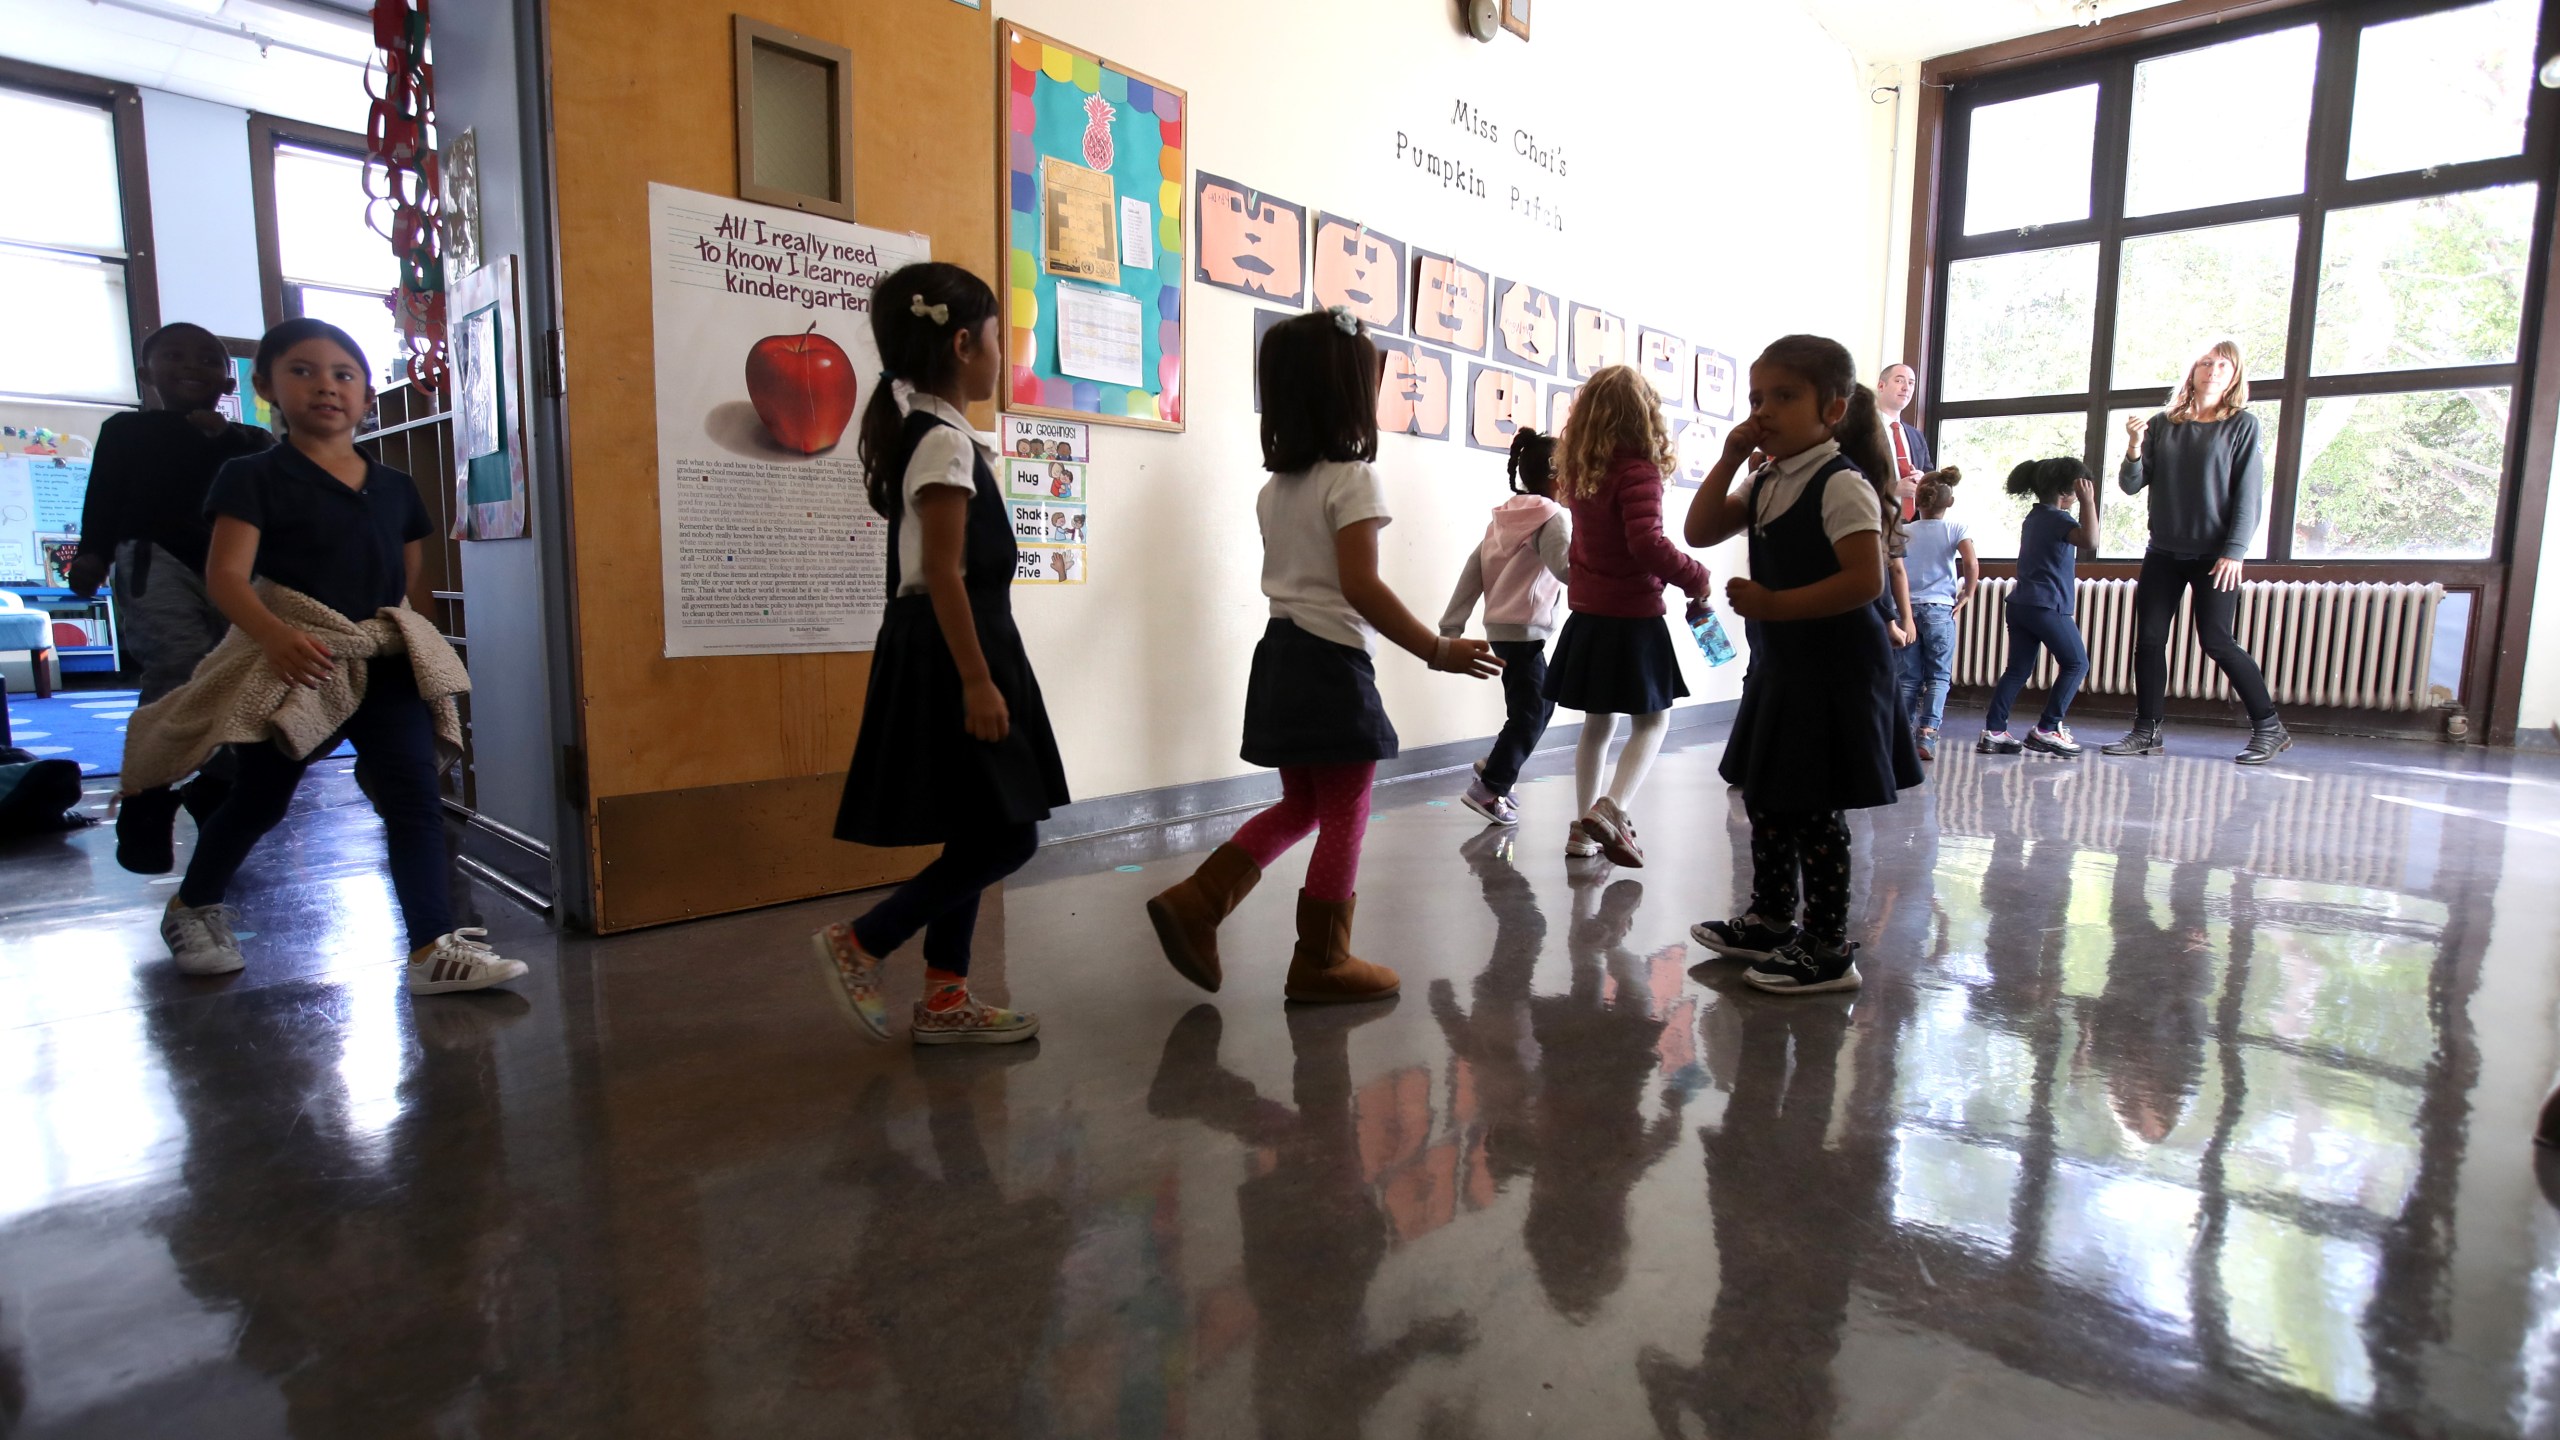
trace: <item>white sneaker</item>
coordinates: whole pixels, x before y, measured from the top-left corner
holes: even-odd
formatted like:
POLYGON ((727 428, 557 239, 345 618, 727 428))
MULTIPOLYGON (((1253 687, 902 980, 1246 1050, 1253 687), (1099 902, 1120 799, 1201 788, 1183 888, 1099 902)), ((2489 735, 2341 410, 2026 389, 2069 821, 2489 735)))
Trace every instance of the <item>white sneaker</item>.
POLYGON ((1631 820, 1612 798, 1604 795, 1598 799, 1580 823, 1581 829, 1613 863, 1623 867, 1640 868, 1644 861, 1631 820))
POLYGON ((500 956, 484 942, 486 930, 468 926, 438 938, 425 952, 413 957, 407 968, 407 990, 420 995, 472 991, 503 984, 527 973, 526 964, 500 956))
POLYGON ((1598 856, 1602 852, 1599 843, 1586 834, 1581 822, 1577 822, 1569 828, 1565 849, 1567 859, 1584 859, 1598 856))
POLYGON ((224 903, 195 907, 184 906, 173 896, 159 928, 180 974, 210 976, 237 972, 246 965, 232 929, 237 913, 224 903))

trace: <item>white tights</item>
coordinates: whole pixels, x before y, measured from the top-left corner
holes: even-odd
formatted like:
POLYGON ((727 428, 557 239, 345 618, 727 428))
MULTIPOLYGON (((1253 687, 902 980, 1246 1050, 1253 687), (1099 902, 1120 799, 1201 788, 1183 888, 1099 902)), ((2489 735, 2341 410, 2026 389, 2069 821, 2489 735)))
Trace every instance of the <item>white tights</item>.
MULTIPOLYGON (((1667 735, 1669 714, 1667 710, 1629 716, 1628 734, 1606 793, 1622 810, 1629 807, 1657 758, 1667 735)), ((1590 713, 1586 714, 1577 748, 1576 771, 1578 814, 1587 814, 1601 793, 1600 777, 1619 716, 1608 713, 1590 713)))

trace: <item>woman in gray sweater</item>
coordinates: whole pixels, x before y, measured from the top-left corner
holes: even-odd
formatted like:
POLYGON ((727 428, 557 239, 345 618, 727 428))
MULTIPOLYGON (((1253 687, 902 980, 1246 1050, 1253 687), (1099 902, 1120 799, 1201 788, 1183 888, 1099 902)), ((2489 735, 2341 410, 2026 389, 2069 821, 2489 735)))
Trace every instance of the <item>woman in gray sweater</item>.
POLYGON ((2237 763, 2261 765, 2292 744, 2256 662, 2233 634, 2244 564, 2265 506, 2264 452, 2260 423, 2247 409, 2248 390, 2242 358, 2235 342, 2219 340, 2196 359, 2160 416, 2127 418, 2128 448, 2119 470, 2119 486, 2127 495, 2148 491, 2150 538, 2136 585, 2136 721, 2128 736, 2103 748, 2111 756, 2160 754, 2167 682, 2166 646, 2182 593, 2192 592, 2196 635, 2205 652, 2225 674, 2249 713, 2253 732, 2237 763))

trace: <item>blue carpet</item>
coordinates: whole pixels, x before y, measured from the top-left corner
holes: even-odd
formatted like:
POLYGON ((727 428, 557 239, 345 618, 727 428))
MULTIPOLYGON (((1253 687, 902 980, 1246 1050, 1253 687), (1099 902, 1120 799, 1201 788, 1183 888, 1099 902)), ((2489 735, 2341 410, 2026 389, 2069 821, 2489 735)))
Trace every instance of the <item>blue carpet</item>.
MULTIPOLYGON (((7 697, 14 744, 42 759, 65 758, 78 762, 85 776, 115 776, 120 770, 127 720, 138 702, 138 690, 81 690, 59 692, 43 701, 12 690, 7 697)), ((335 753, 350 753, 350 747, 342 744, 335 753)))

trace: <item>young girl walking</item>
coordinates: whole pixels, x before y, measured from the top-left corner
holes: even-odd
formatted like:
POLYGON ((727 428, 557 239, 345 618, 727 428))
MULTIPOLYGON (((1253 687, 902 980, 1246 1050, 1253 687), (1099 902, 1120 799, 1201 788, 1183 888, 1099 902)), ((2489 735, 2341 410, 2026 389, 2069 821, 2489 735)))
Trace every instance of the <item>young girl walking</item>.
POLYGON ((1398 973, 1349 952, 1357 869, 1376 764, 1398 754, 1398 740, 1377 695, 1371 651, 1380 635, 1437 670, 1487 679, 1503 669, 1488 642, 1436 635, 1391 592, 1377 574, 1378 538, 1390 515, 1374 470, 1379 353, 1360 320, 1338 306, 1282 321, 1266 334, 1259 353, 1262 458, 1270 475, 1256 501, 1270 618, 1253 658, 1245 705, 1243 760, 1280 771, 1284 798, 1249 821, 1187 878, 1150 899, 1147 908, 1169 962, 1183 977, 1212 992, 1223 982, 1217 927, 1289 848, 1313 830, 1319 836, 1296 907, 1296 940, 1282 993, 1295 1001, 1363 1001, 1398 993, 1398 973))
POLYGON ((2069 759, 2083 752, 2063 722, 2090 665, 2085 645, 2073 619, 2077 552, 2087 538, 2083 524, 2072 517, 2075 502, 2085 517, 2094 503, 2094 481, 2080 459, 2066 457, 2021 463, 2008 476, 2006 487, 2011 495, 2030 496, 2037 502, 2022 521, 2015 580, 2005 608, 2010 658, 1990 702, 1976 751, 1986 754, 2017 754, 2024 748, 2069 759), (2059 670, 2037 725, 2022 742, 2008 733, 2011 708, 2036 668, 2040 650, 2051 652, 2059 670))
POLYGON ((1748 531, 1751 575, 1727 585, 1733 610, 1759 623, 1761 651, 1747 681, 1720 772, 1742 789, 1751 829, 1754 895, 1737 918, 1693 926, 1692 938, 1717 954, 1751 961, 1745 980, 1767 991, 1805 993, 1854 989, 1861 983, 1846 925, 1852 876, 1847 810, 1890 804, 1922 776, 1908 723, 1898 716, 1885 622, 1874 605, 1887 584, 1883 502, 1832 436, 1857 384, 1847 349, 1827 338, 1795 334, 1774 342, 1750 367, 1750 414, 1734 431, 1687 513, 1686 540, 1699 547, 1748 531), (1735 494, 1733 480, 1756 448, 1770 457, 1735 494))
MULTIPOLYGON (((432 526, 414 480, 359 453, 352 438, 374 400, 365 356, 343 329, 303 317, 267 331, 253 363, 253 384, 284 420, 285 443, 222 465, 204 501, 213 526, 203 571, 206 592, 236 629, 189 683, 135 716, 128 739, 127 782, 132 783, 162 743, 190 730, 198 742, 180 763, 191 769, 206 740, 247 739, 201 721, 209 714, 236 718, 250 689, 223 650, 255 644, 274 678, 318 693, 311 709, 334 716, 332 705, 353 701, 336 731, 296 755, 277 743, 236 743, 233 786, 202 824, 185 876, 162 921, 162 932, 182 973, 213 976, 243 968, 226 891, 256 843, 283 819, 310 759, 352 741, 365 791, 384 823, 392 884, 408 937, 407 988, 416 995, 476 990, 520 977, 527 967, 492 951, 479 928, 454 928, 439 773, 458 747, 459 725, 448 694, 422 695, 421 680, 437 672, 462 689, 459 663, 423 617, 433 604, 423 551, 432 526)), ((282 734, 291 699, 258 719, 282 734)))
POLYGON ((972 946, 982 893, 1027 862, 1037 846, 1036 824, 1070 799, 1042 695, 1009 609, 1017 548, 988 450, 974 437, 964 407, 993 397, 1003 361, 996 296, 980 278, 956 265, 930 262, 900 268, 875 286, 871 325, 885 372, 865 408, 857 441, 871 507, 889 520, 887 590, 861 725, 833 833, 839 840, 880 847, 941 844, 942 854, 864 916, 819 930, 811 939, 828 985, 860 1028, 879 1039, 889 1035, 882 962, 921 930, 926 991, 911 1013, 916 1044, 1011 1043, 1036 1035, 1036 1015, 981 1002, 968 990, 972 946), (891 381, 909 389, 903 410, 891 381))
POLYGON ((1664 619, 1664 585, 1676 585, 1690 597, 1685 618, 1693 626, 1706 615, 1707 569, 1667 539, 1661 522, 1663 474, 1674 463, 1656 392, 1633 367, 1611 366, 1596 372, 1577 394, 1572 417, 1561 437, 1557 495, 1572 507, 1568 606, 1544 693, 1549 701, 1585 713, 1575 766, 1579 817, 1567 834, 1569 859, 1601 854, 1620 866, 1641 867, 1644 858, 1628 810, 1664 743, 1672 702, 1688 693, 1664 619), (1604 794, 1600 779, 1619 715, 1629 716, 1628 735, 1604 794))
POLYGON ((1920 518, 1907 526, 1905 562, 1918 636, 1915 647, 1917 663, 1906 667, 1901 709, 1915 722, 1918 753, 1923 761, 1933 761, 1946 698, 1951 684, 1957 619, 1979 585, 1980 571, 1973 538, 1964 522, 1948 518, 1962 474, 1958 467, 1950 466, 1918 477, 1914 498, 1920 518))
POLYGON ((1461 802, 1492 825, 1516 825, 1519 811, 1513 793, 1521 768, 1549 726, 1554 706, 1544 695, 1546 672, 1545 642, 1553 630, 1569 569, 1570 523, 1564 510, 1552 497, 1554 438, 1524 429, 1514 436, 1507 465, 1512 498, 1495 508, 1482 542, 1467 556, 1439 630, 1444 637, 1460 637, 1480 597, 1484 603, 1487 635, 1502 662, 1507 718, 1489 754, 1479 763, 1461 802))

